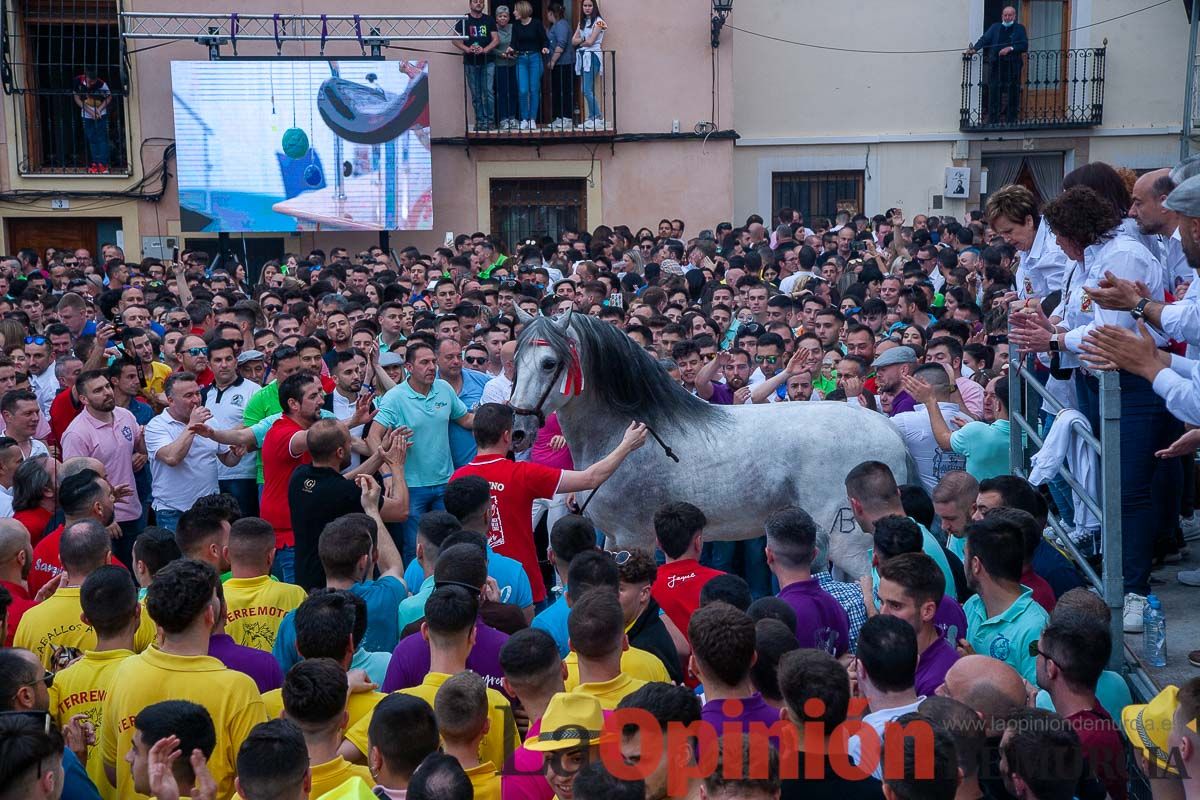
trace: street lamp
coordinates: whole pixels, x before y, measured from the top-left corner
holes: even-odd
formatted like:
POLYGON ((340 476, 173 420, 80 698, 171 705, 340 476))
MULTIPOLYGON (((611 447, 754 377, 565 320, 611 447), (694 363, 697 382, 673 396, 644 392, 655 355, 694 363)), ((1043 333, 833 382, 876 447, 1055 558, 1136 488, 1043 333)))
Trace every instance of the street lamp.
POLYGON ((733 0, 712 0, 711 39, 711 45, 715 49, 719 47, 721 31, 733 7, 733 0))

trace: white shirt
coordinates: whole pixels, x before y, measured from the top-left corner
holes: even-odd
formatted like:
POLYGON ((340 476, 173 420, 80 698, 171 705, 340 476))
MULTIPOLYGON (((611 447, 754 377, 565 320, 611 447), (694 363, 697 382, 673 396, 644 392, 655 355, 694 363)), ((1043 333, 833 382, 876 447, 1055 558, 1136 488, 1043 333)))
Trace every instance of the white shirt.
POLYGON ((1187 424, 1200 425, 1200 362, 1174 355, 1171 359, 1171 368, 1160 371, 1152 385, 1155 392, 1165 400, 1168 411, 1187 424))
POLYGON ((795 288, 795 284, 802 278, 811 278, 816 274, 810 271, 801 270, 783 279, 780 284, 780 291, 785 294, 791 294, 795 288))
POLYGON ((1188 343, 1186 356, 1190 359, 1200 358, 1200 280, 1192 280, 1184 297, 1171 304, 1163 306, 1160 317, 1161 329, 1171 339, 1188 343))
POLYGON ((227 452, 229 448, 202 437, 194 437, 189 450, 177 466, 170 466, 155 456, 159 449, 172 443, 184 432, 187 423, 178 421, 165 409, 144 427, 144 436, 152 474, 153 506, 155 510, 188 511, 199 497, 218 492, 217 454, 227 452))
POLYGON ((499 375, 492 377, 485 385, 481 397, 480 403, 496 403, 507 405, 512 391, 513 382, 502 371, 499 375))
MULTIPOLYGON (((880 747, 878 749, 881 756, 873 774, 877 778, 882 778, 883 763, 882 754, 882 744, 886 725, 891 722, 906 714, 916 712, 926 697, 920 695, 914 703, 904 706, 892 708, 870 713, 863 717, 863 722, 870 726, 877 734, 880 747)), ((858 736, 851 736, 847 743, 847 751, 854 760, 855 765, 861 763, 862 742, 858 736)))
MULTIPOLYGON (((228 430, 243 427, 244 412, 246 405, 254 394, 261 389, 260 385, 239 376, 236 381, 221 391, 214 383, 204 391, 204 405, 214 414, 210 424, 215 430, 228 430)), ((218 461, 217 476, 219 480, 256 479, 257 473, 257 453, 251 452, 245 455, 235 467, 228 467, 218 461)))
MULTIPOLYGON (((356 398, 352 400, 346 398, 335 389, 332 395, 333 415, 340 420, 347 420, 354 416, 356 409, 356 398)), ((357 468, 361 462, 361 455, 352 452, 350 456, 349 469, 357 468)), ((351 435, 361 439, 365 424, 350 429, 351 435)))
MULTIPOLYGON (((899 430, 917 466, 923 485, 931 494, 942 477, 950 471, 965 471, 966 458, 952 451, 942 450, 934 437, 928 411, 924 404, 917 404, 913 411, 898 414, 890 419, 899 430)), ((948 425, 956 419, 966 423, 973 420, 962 412, 958 404, 940 401, 939 406, 948 425)))
POLYGON ((0 485, 0 518, 11 518, 14 513, 12 502, 12 497, 11 490, 0 485))
POLYGON ((49 416, 50 407, 61 387, 55 372, 53 362, 41 375, 30 372, 30 380, 32 389, 37 397, 42 416, 49 416))
POLYGON ((1188 262, 1182 246, 1181 235, 1177 227, 1173 234, 1168 237, 1159 237, 1161 241, 1161 249, 1165 271, 1166 285, 1174 290, 1177 281, 1194 282, 1196 274, 1188 262))
POLYGON ((1019 260, 1016 275, 1017 294, 1022 300, 1030 297, 1041 298, 1061 289, 1063 285, 1064 273, 1072 262, 1059 246, 1055 237, 1044 220, 1040 220, 1030 251, 1017 251, 1019 260))

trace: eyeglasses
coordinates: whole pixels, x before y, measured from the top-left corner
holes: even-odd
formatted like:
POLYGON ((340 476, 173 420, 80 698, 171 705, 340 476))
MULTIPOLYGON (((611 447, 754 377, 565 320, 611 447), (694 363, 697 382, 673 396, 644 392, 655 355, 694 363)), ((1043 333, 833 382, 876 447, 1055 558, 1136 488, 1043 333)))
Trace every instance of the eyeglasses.
POLYGON ((209 352, 208 347, 194 347, 186 349, 186 352, 190 355, 194 357, 199 356, 207 356, 209 352))
POLYGON ((43 675, 32 680, 21 683, 19 686, 23 687, 28 686, 33 686, 39 683, 43 683, 47 689, 51 688, 55 677, 55 673, 45 670, 43 675))
POLYGON ((632 552, 627 550, 622 550, 620 551, 610 551, 609 554, 617 565, 621 566, 628 562, 632 556, 632 552))
POLYGON ((23 339, 25 344, 43 345, 47 343, 46 337, 40 336, 28 336, 23 339))
POLYGON ((755 355, 755 361, 760 364, 764 363, 774 365, 779 361, 780 357, 778 356, 773 356, 755 355))
POLYGON ((469 357, 464 357, 464 362, 468 364, 475 365, 483 365, 487 363, 487 357, 471 357, 467 356, 469 357))

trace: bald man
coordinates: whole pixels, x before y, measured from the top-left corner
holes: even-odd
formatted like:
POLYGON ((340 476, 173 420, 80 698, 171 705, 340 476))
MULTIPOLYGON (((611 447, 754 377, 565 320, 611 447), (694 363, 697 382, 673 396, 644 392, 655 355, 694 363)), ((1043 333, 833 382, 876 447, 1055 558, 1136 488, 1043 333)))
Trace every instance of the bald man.
POLYGON ((972 709, 987 723, 989 732, 994 731, 997 737, 1002 733, 1005 719, 1014 711, 1026 705, 1028 696, 1025 682, 1012 666, 989 656, 973 654, 959 658, 947 673, 943 685, 937 690, 937 694, 959 701, 972 709))
POLYGON ((1158 254, 1166 272, 1166 285, 1173 289, 1180 283, 1190 283, 1194 276, 1183 249, 1179 227, 1181 220, 1178 214, 1165 206, 1165 201, 1175 187, 1170 170, 1165 168, 1146 173, 1138 178, 1132 189, 1132 202, 1128 215, 1137 222, 1139 232, 1145 236, 1154 237, 1160 248, 1158 254))
POLYGON ((517 345, 516 341, 512 340, 504 343, 499 349, 500 373, 491 378, 485 385, 483 389, 480 404, 491 403, 507 404, 512 392, 513 380, 515 373, 515 356, 517 345))
POLYGON ((1016 123, 1019 111, 1021 90, 1020 84, 1024 53, 1028 50, 1029 42, 1025 27, 1017 21, 1017 11, 1013 6, 1008 6, 1003 9, 1000 22, 992 24, 967 52, 969 56, 978 51, 982 54, 984 74, 988 85, 988 112, 985 122, 991 125, 1016 123), (1001 112, 1002 100, 1004 105, 1004 114, 1002 119, 1001 112))
POLYGON ((33 550, 28 530, 22 524, 11 518, 0 519, 0 586, 7 590, 12 597, 5 620, 0 620, 0 634, 5 646, 11 646, 14 633, 24 613, 35 604, 33 594, 29 590, 27 581, 33 562, 33 550))

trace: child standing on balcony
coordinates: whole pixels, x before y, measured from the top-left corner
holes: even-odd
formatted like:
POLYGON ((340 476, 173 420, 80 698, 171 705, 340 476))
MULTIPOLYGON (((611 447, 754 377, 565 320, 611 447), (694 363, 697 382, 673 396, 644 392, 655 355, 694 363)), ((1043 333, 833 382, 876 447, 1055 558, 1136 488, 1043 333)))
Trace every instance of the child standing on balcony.
POLYGON ((581 7, 581 20, 572 40, 576 47, 575 71, 582 78, 582 89, 587 106, 588 119, 583 126, 588 130, 603 130, 605 125, 595 91, 596 76, 603 74, 601 49, 607 26, 601 15, 598 0, 583 0, 581 7))

